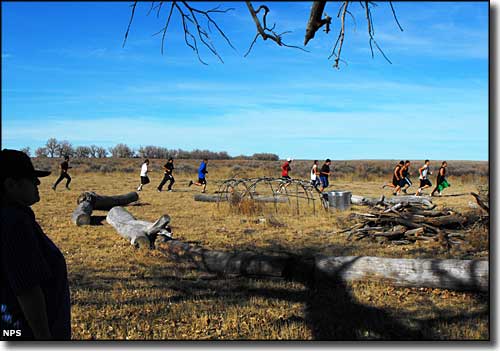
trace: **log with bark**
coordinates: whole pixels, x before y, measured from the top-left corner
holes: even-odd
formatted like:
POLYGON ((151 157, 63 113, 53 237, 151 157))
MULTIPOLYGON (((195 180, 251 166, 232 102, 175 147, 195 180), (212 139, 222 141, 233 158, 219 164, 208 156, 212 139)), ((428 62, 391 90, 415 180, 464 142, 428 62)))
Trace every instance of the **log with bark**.
POLYGON ((121 195, 107 196, 99 195, 94 192, 84 192, 77 198, 77 206, 72 215, 72 221, 78 226, 90 224, 93 210, 109 210, 115 206, 123 206, 131 203, 137 201, 139 197, 136 191, 121 195))
POLYGON ((153 248, 157 237, 160 236, 163 240, 167 240, 171 238, 172 233, 169 225, 170 221, 170 217, 166 215, 161 216, 157 221, 153 223, 146 221, 138 220, 125 209, 119 206, 115 206, 109 211, 106 219, 108 223, 112 225, 121 236, 130 241, 130 243, 136 247, 143 248, 153 248))

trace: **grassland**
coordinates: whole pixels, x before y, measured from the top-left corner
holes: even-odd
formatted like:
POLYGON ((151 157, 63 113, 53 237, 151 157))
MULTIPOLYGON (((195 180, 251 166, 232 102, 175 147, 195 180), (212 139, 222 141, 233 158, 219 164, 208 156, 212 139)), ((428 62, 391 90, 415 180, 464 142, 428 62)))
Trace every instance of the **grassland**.
MULTIPOLYGON (((309 287, 299 283, 279 280, 262 280, 238 277, 222 277, 194 270, 190 265, 176 262, 155 251, 138 251, 119 236, 105 220, 106 211, 94 211, 94 225, 77 227, 69 220, 80 192, 91 190, 104 195, 120 194, 135 190, 138 184, 140 160, 73 160, 71 191, 65 189, 62 183, 55 193, 49 188, 57 176, 57 160, 36 159, 35 164, 54 171, 53 175, 43 179, 40 188, 41 200, 33 208, 41 225, 65 255, 69 272, 72 306, 72 339, 218 339, 279 339, 287 340, 342 339, 408 339, 483 340, 489 338, 489 295, 427 288, 398 288, 381 284, 361 282, 343 285, 309 287)), ((467 238, 468 243, 448 251, 436 244, 419 243, 404 246, 382 245, 367 241, 349 242, 344 235, 332 233, 347 224, 349 211, 340 213, 319 211, 314 214, 305 207, 299 216, 286 204, 280 205, 277 212, 273 207, 263 207, 260 213, 244 214, 233 211, 227 206, 193 201, 193 195, 201 189, 187 186, 188 179, 195 179, 196 161, 177 161, 175 192, 157 193, 156 188, 162 177, 160 160, 152 160, 151 182, 140 194, 140 206, 130 206, 128 210, 138 218, 151 221, 166 213, 171 216, 174 237, 180 240, 196 243, 208 248, 227 250, 248 249, 261 252, 285 251, 298 254, 367 255, 390 257, 488 259, 488 228, 479 228, 467 238), (279 227, 253 221, 271 214, 287 226, 279 227)), ((388 161, 359 161, 352 165, 353 172, 339 172, 332 178, 333 188, 351 191, 355 194, 378 196, 385 192, 379 188, 390 177, 367 171, 368 167, 378 167, 390 173, 392 163, 388 161)), ((216 182, 229 177, 279 176, 279 162, 231 161, 209 161, 208 193, 217 190, 216 182)), ((449 194, 476 191, 478 186, 487 184, 487 163, 449 163, 451 188, 446 190, 449 194), (454 168, 471 170, 454 173, 454 168)), ((450 207, 462 212, 471 211, 472 196, 438 198, 433 201, 440 207, 450 207)), ((293 164, 292 177, 307 178, 309 162, 293 164)))

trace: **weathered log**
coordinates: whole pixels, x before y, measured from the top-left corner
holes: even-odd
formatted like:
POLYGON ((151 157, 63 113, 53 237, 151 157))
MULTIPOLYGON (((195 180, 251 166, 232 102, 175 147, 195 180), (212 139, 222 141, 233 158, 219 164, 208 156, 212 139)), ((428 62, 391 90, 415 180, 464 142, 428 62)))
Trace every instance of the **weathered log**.
POLYGON ((393 285, 409 287, 419 287, 442 288, 461 290, 471 290, 488 291, 489 270, 488 261, 470 260, 401 259, 374 257, 352 257, 317 257, 315 263, 317 272, 331 278, 346 281, 354 281, 358 280, 369 281, 385 281, 393 285))
POLYGON ((98 195, 94 192, 84 192, 77 198, 77 206, 72 215, 72 221, 78 226, 90 224, 93 210, 109 210, 115 206, 123 206, 138 200, 138 194, 135 192, 131 192, 123 195, 107 196, 98 195))
POLYGON ((106 219, 109 224, 113 226, 120 235, 131 242, 132 245, 141 248, 152 248, 154 244, 157 235, 163 235, 167 237, 171 237, 171 232, 169 227, 170 217, 167 215, 162 216, 154 223, 138 220, 122 207, 116 206, 109 211, 106 219))
POLYGON ((370 206, 385 205, 408 204, 412 205, 417 204, 422 205, 428 208, 434 208, 431 198, 426 196, 416 196, 412 195, 402 196, 396 196, 389 198, 382 197, 378 199, 356 195, 351 195, 351 203, 355 205, 366 205, 370 206))
POLYGON ((489 213, 489 204, 485 203, 477 193, 472 192, 470 193, 476 200, 476 201, 480 207, 488 213, 489 213))
MULTIPOLYGON (((197 194, 193 196, 195 201, 206 202, 214 202, 231 201, 231 195, 227 195, 225 194, 221 196, 219 195, 215 195, 197 194)), ((282 196, 275 197, 271 196, 255 196, 252 198, 247 198, 256 202, 271 203, 285 203, 288 201, 286 197, 282 196)))
POLYGON ((93 210, 93 206, 91 202, 87 201, 84 201, 79 203, 77 207, 75 209, 72 215, 72 221, 78 226, 85 225, 89 225, 91 220, 91 215, 93 210))
POLYGON ((436 207, 432 204, 432 200, 431 197, 424 196, 420 196, 408 195, 406 196, 395 196, 385 200, 387 202, 390 204, 406 203, 407 204, 419 204, 424 206, 428 208, 432 208, 436 207))
POLYGON ((290 261, 290 257, 280 256, 274 256, 257 254, 252 252, 230 252, 206 250, 201 247, 175 240, 172 240, 157 244, 157 249, 166 255, 171 257, 179 261, 186 261, 193 264, 199 269, 214 273, 233 275, 254 276, 283 277, 290 261))

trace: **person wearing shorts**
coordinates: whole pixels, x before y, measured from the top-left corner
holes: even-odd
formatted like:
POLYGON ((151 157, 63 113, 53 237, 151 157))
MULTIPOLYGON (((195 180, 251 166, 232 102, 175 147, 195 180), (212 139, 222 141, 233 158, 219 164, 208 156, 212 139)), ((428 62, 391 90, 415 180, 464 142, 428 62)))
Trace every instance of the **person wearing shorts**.
POLYGON ((409 178, 409 170, 410 164, 411 164, 409 160, 407 160, 402 168, 401 167, 400 174, 400 179, 399 186, 402 191, 406 194, 408 189, 412 184, 411 180, 409 178))
POLYGON ((320 186, 320 173, 318 169, 318 160, 314 160, 312 167, 310 172, 311 184, 315 189, 319 191, 318 187, 320 186))
POLYGON ((402 159, 396 166, 393 170, 391 183, 387 183, 382 186, 382 190, 383 189, 387 186, 387 187, 396 188, 399 186, 400 176, 400 171, 403 166, 404 166, 404 162, 402 159))
POLYGON ((149 159, 145 159, 141 167, 140 178, 141 179, 139 187, 138 186, 137 191, 142 191, 143 185, 150 183, 150 180, 148 176, 148 171, 149 159))
POLYGON ((419 175, 420 185, 415 195, 419 197, 422 193, 423 189, 428 188, 432 186, 432 184, 428 177, 432 173, 429 168, 430 164, 430 160, 425 160, 423 166, 419 168, 419 175))
POLYGON ((206 158, 202 160, 198 169, 198 181, 196 182, 190 181, 188 185, 189 188, 191 185, 202 186, 203 188, 201 193, 205 193, 207 184, 206 177, 207 172, 208 174, 207 167, 208 159, 206 158))
POLYGON ((283 181, 279 186, 277 193, 278 192, 279 193, 291 184, 290 180, 292 179, 289 175, 289 171, 290 173, 291 169, 290 165, 293 160, 292 158, 288 157, 286 161, 281 165, 281 177, 283 181))
POLYGON ((446 178, 446 174, 447 162, 443 161, 438 173, 436 181, 436 185, 435 189, 431 192, 431 196, 434 196, 435 192, 437 191, 440 197, 442 194, 442 190, 450 186, 446 178))

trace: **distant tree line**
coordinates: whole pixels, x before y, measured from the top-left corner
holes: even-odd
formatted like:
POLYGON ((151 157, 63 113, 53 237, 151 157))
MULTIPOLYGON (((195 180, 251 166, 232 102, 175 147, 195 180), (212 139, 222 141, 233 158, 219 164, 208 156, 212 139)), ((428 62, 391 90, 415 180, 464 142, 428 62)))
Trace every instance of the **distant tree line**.
MULTIPOLYGON (((135 150, 124 143, 120 143, 107 149, 103 147, 95 145, 74 147, 69 141, 65 140, 59 141, 55 138, 49 138, 45 145, 36 149, 34 153, 35 157, 61 157, 68 156, 78 158, 104 158, 108 157, 115 158, 138 158, 167 159, 170 157, 177 159, 201 159, 206 158, 214 160, 242 159, 275 161, 279 160, 279 156, 271 153, 256 153, 251 156, 243 155, 232 157, 225 151, 216 152, 207 150, 201 150, 197 149, 190 151, 179 149, 168 149, 164 147, 152 146, 142 146, 135 150)), ((21 150, 30 156, 31 153, 30 148, 26 147, 21 150)))

